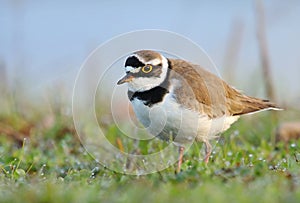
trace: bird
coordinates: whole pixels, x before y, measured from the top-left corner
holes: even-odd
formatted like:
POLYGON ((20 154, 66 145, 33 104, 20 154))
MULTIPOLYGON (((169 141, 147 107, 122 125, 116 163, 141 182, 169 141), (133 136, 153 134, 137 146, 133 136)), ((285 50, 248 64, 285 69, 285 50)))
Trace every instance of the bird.
POLYGON ((168 58, 156 51, 148 50, 139 50, 129 55, 126 59, 124 67, 126 74, 117 82, 118 86, 127 82, 128 90, 127 94, 137 118, 152 135, 162 140, 171 141, 179 148, 179 157, 176 171, 180 172, 186 143, 193 141, 204 143, 205 151, 204 162, 207 164, 212 151, 211 140, 216 138, 238 120, 241 115, 249 114, 266 110, 281 110, 277 105, 267 100, 257 98, 245 95, 240 91, 232 87, 219 77, 200 66, 185 60, 174 58, 168 58))

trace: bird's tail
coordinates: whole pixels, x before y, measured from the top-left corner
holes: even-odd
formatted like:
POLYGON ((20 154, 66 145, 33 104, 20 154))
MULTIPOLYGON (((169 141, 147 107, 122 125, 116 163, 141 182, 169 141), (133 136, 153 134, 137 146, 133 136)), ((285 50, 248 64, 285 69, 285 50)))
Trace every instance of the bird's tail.
POLYGON ((244 108, 243 111, 238 115, 247 114, 251 114, 263 111, 270 110, 284 110, 278 106, 274 103, 273 103, 268 100, 259 99, 254 97, 246 97, 246 98, 242 100, 244 108))

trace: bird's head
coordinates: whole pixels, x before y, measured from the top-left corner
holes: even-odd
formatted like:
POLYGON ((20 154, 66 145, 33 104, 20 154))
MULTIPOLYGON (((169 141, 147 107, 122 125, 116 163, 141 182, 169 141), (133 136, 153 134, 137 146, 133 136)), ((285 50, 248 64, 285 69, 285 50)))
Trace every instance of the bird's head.
POLYGON ((127 83, 129 90, 136 92, 137 91, 141 92, 146 91, 153 88, 158 86, 164 81, 167 76, 169 66, 168 61, 164 56, 157 52, 148 50, 141 50, 134 53, 128 57, 125 62, 125 69, 126 75, 118 81, 118 85, 125 83, 127 83))

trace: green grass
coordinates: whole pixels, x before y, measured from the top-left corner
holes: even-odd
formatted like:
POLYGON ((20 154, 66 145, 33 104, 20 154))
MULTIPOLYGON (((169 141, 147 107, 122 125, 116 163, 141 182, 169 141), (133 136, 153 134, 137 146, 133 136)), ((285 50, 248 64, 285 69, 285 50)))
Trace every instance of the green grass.
MULTIPOLYGON (((288 144, 280 143, 272 144, 272 137, 276 125, 270 121, 270 113, 264 113, 260 115, 254 115, 254 119, 245 118, 236 123, 230 130, 225 133, 214 149, 210 162, 207 166, 199 158, 201 144, 194 144, 184 156, 184 161, 181 173, 175 174, 176 164, 163 171, 143 176, 134 176, 117 173, 100 165, 88 155, 78 140, 70 117, 60 115, 55 116, 54 124, 47 128, 40 125, 42 113, 23 119, 23 114, 14 110, 1 116, 0 121, 8 124, 19 131, 24 125, 33 124, 28 137, 22 142, 17 142, 2 133, 0 137, 0 202, 300 202, 300 141, 295 141, 288 144)), ((159 150, 161 141, 156 144, 148 145, 145 141, 134 145, 120 134, 115 125, 108 125, 106 135, 112 144, 116 144, 116 140, 120 139, 126 150, 130 151, 137 147, 142 154, 146 154, 150 150, 159 150)))

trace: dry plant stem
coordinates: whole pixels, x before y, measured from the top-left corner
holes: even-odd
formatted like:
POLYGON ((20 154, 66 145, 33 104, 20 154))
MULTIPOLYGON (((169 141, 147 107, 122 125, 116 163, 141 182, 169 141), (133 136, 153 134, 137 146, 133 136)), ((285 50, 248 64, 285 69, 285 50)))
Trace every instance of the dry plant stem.
POLYGON ((124 147, 120 138, 117 138, 116 141, 118 147, 121 152, 124 152, 124 147))
MULTIPOLYGON (((265 27, 266 29, 265 22, 265 14, 263 5, 263 1, 259 0, 255 0, 256 19, 257 31, 257 35, 259 46, 260 56, 262 68, 263 76, 265 84, 265 88, 268 99, 269 99, 273 102, 275 102, 275 96, 272 78, 270 63, 269 57, 269 53, 267 43, 266 34, 265 27)), ((277 124, 278 118, 277 114, 275 111, 271 113, 272 117, 272 121, 277 124)), ((276 140, 275 134, 271 137, 271 141, 274 145, 276 140)))
POLYGON ((1 89, 6 90, 7 84, 7 72, 6 67, 4 63, 4 61, 3 63, 0 57, 0 91, 1 89))
POLYGON ((271 69, 270 65, 268 48, 267 44, 265 28, 265 18, 264 14, 263 1, 259 0, 256 0, 255 4, 256 8, 256 13, 257 35, 259 46, 260 55, 262 66, 263 76, 264 78, 266 91, 268 98, 274 102, 275 101, 275 97, 272 79, 271 73, 271 69))
POLYGON ((229 35, 229 37, 227 41, 226 49, 224 57, 224 75, 227 81, 234 83, 235 80, 236 66, 238 59, 238 57, 242 43, 242 41, 244 30, 244 24, 238 19, 234 20, 231 31, 229 35))

